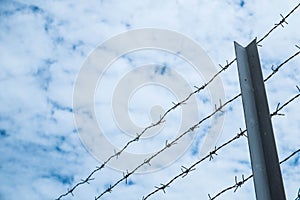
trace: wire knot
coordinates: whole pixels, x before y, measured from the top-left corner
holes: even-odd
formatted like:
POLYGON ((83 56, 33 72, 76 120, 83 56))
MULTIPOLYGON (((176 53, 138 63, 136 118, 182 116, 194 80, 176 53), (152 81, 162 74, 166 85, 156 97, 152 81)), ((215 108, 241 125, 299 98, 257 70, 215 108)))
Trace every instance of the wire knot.
POLYGON ((280 15, 282 18, 278 24, 275 24, 276 26, 281 25, 284 29, 284 25, 282 24, 288 24, 288 22, 287 22, 285 17, 281 14, 280 15))
POLYGON ((166 193, 165 190, 166 187, 169 187, 169 185, 160 184, 161 186, 160 187, 156 186, 154 187, 157 188, 158 190, 162 190, 165 194, 166 193))
POLYGON ((241 181, 237 181, 237 176, 235 176, 235 188, 234 192, 236 192, 238 188, 242 186, 245 182, 244 175, 242 175, 242 180, 241 181))
POLYGON ((209 161, 213 160, 213 155, 219 155, 215 152, 217 152, 216 146, 215 149, 209 153, 209 161))

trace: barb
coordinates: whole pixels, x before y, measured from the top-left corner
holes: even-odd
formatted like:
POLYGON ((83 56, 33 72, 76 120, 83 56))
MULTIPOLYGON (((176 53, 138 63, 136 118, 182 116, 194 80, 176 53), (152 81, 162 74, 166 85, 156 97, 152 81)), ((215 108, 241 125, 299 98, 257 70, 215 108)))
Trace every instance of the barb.
POLYGON ((274 66, 271 67, 272 71, 272 73, 263 80, 266 81, 271 78, 274 74, 276 74, 281 67, 294 58, 300 54, 300 50, 298 51, 294 54, 291 56, 286 60, 282 63, 280 64, 275 68, 274 67, 274 66))
MULTIPOLYGON (((170 186, 170 184, 180 177, 185 177, 191 171, 196 169, 195 167, 204 161, 204 160, 209 159, 209 161, 213 159, 212 155, 217 155, 217 151, 218 151, 226 146, 227 146, 242 136, 245 136, 246 130, 244 130, 240 129, 240 132, 234 137, 228 141, 216 148, 204 157, 193 164, 189 167, 184 167, 185 171, 181 169, 181 173, 180 173, 174 177, 168 182, 163 185, 168 186, 170 186)), ((234 188, 234 192, 245 182, 253 176, 248 177, 244 180, 244 175, 242 175, 242 181, 237 181, 237 177, 235 177, 236 184, 230 187, 225 189, 218 194, 218 196, 227 191, 234 188)), ((277 112, 285 107, 290 103, 300 96, 300 94, 297 94, 297 95, 293 97, 285 103, 278 109, 277 109, 269 116, 275 116, 273 113, 277 112)), ((147 199, 154 194, 163 189, 160 188, 156 188, 156 189, 147 195, 143 197, 143 200, 147 199)), ((291 157, 297 153, 298 152, 294 152, 294 154, 290 155, 291 156, 285 159, 288 159, 291 157)), ((209 196, 210 199, 215 199, 209 196)), ((285 162, 285 160, 281 162, 279 163, 285 162)))
MULTIPOLYGON (((114 154, 112 155, 105 161, 103 163, 100 167, 96 167, 87 177, 88 178, 83 179, 72 187, 71 189, 68 189, 66 193, 60 195, 57 199, 58 200, 70 194, 73 196, 73 193, 76 188, 83 184, 88 183, 90 183, 88 182, 95 179, 91 177, 95 174, 95 173, 102 170, 106 165, 108 163, 114 158, 118 158, 122 153, 126 149, 133 143, 139 141, 140 137, 148 130, 165 122, 165 118, 171 111, 184 104, 195 94, 200 92, 200 91, 205 89, 210 83, 214 81, 214 79, 231 66, 236 60, 236 58, 229 62, 226 59, 226 64, 225 66, 219 65, 222 69, 216 73, 209 81, 200 87, 194 86, 196 89, 180 102, 177 103, 173 103, 173 106, 168 109, 160 118, 158 121, 150 125, 143 130, 139 133, 135 134, 138 135, 133 139, 127 142, 119 151, 115 150, 114 154)), ((284 18, 281 14, 282 18, 281 21, 278 23, 263 36, 257 43, 258 45, 272 33, 277 27, 281 26, 285 23, 287 24, 286 20, 300 5, 299 3, 295 8, 293 8, 284 18)), ((300 51, 299 51, 284 62, 279 65, 278 66, 265 80, 266 81, 279 71, 278 70, 282 67, 282 66, 295 57, 300 53, 300 51)), ((193 131, 197 126, 189 128, 193 131)), ((239 97, 240 95, 240 94, 233 98, 233 100, 239 97)), ((171 146, 169 143, 167 149, 171 146)), ((129 176, 132 174, 130 173, 127 175, 129 176)), ((298 48, 300 47, 296 45, 297 49, 298 48)), ((150 165, 150 162, 146 163, 150 165)))
MULTIPOLYGON (((235 193, 237 189, 237 188, 241 187, 244 184, 250 179, 253 178, 253 174, 252 174, 245 179, 243 177, 242 181, 237 182, 237 178, 235 175, 235 184, 224 189, 211 198, 210 194, 209 196, 209 200, 213 200, 220 196, 226 192, 232 190, 233 188, 235 193)), ((284 163, 285 162, 295 155, 300 152, 300 149, 297 149, 297 150, 290 154, 290 155, 280 162, 280 164, 284 163)), ((300 190, 299 188, 298 197, 294 200, 299 200, 300 194, 300 190)))
MULTIPOLYGON (((275 111, 271 114, 271 116, 280 115, 280 116, 284 116, 284 114, 278 113, 278 112, 288 105, 288 104, 296 99, 300 96, 300 90, 298 94, 297 94, 292 98, 281 106, 280 107, 280 103, 278 103, 278 104, 275 111)), ((296 87, 298 88, 297 85, 296 87)))
POLYGON ((189 172, 196 170, 196 168, 187 168, 183 166, 182 167, 181 169, 182 173, 182 178, 183 178, 189 174, 187 173, 191 173, 189 172))
POLYGON ((242 175, 242 180, 240 181, 237 180, 237 176, 235 176, 235 187, 234 192, 236 192, 238 188, 242 186, 244 183, 245 182, 244 175, 242 175))
POLYGON ((300 200, 300 189, 299 187, 298 194, 298 195, 296 199, 294 200, 300 200))
POLYGON ((269 36, 275 29, 279 27, 279 26, 284 27, 284 24, 288 24, 287 21, 286 21, 289 16, 299 8, 300 4, 300 3, 294 7, 285 17, 281 14, 279 15, 283 18, 278 22, 280 23, 275 23, 273 28, 269 30, 270 31, 266 33, 261 39, 257 41, 257 44, 261 43, 261 42, 269 36))
POLYGON ((166 187, 170 187, 168 185, 160 184, 161 186, 160 187, 156 186, 154 187, 156 188, 163 191, 165 193, 166 193, 165 190, 166 187))

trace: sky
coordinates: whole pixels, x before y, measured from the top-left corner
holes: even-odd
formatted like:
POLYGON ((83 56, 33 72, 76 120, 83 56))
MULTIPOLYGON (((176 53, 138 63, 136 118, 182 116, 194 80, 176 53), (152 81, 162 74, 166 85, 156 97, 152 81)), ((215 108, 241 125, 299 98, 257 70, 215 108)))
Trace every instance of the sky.
MULTIPOLYGON (((28 1, 0 0, 0 183, 0 200, 25 199, 55 199, 86 177, 101 163, 101 158, 115 153, 89 135, 87 141, 97 145, 96 153, 90 146, 86 145, 75 118, 76 111, 74 95, 79 75, 88 58, 98 46, 123 33, 137 29, 153 28, 172 31, 192 40, 202 48, 218 70, 228 62, 235 58, 234 40, 246 47, 253 39, 262 37, 277 23, 299 3, 291 0, 286 1, 230 0, 220 1, 198 0, 184 0, 156 2, 148 0, 136 1, 67 0, 61 1, 28 1)), ((205 83, 207 77, 200 74, 186 61, 176 54, 157 49, 141 49, 126 54, 112 62, 93 92, 96 122, 101 125, 102 136, 117 149, 123 147, 137 133, 122 131, 122 123, 117 119, 126 117, 139 127, 144 127, 159 118, 157 114, 169 108, 181 98, 189 93, 177 78, 182 78, 192 89, 205 83), (125 95, 125 91, 135 80, 149 80, 166 81, 166 85, 141 84, 125 95), (119 106, 126 104, 125 110, 112 111, 112 102, 119 106), (135 70, 143 65, 142 76, 134 76, 135 70), (119 95, 113 96, 119 86, 119 95), (133 71, 133 75, 127 75, 133 71)), ((243 174, 247 176, 252 174, 247 140, 244 136, 222 149, 210 161, 204 161, 185 177, 175 180, 170 187, 151 196, 152 199, 208 199, 208 195, 213 196, 223 189, 235 183, 235 175, 240 181, 243 174)), ((182 165, 186 167, 199 160, 201 148, 209 131, 214 125, 214 120, 208 120, 195 130, 195 135, 186 142, 193 142, 184 150, 174 151, 161 157, 153 166, 153 170, 142 171, 129 177, 127 184, 123 181, 114 188, 112 192, 104 195, 101 199, 141 199, 161 184, 165 183, 181 172, 182 165)), ((184 106, 171 112, 166 118, 166 124, 152 132, 144 139, 129 147, 124 153, 141 157, 143 163, 145 153, 151 155, 164 146, 166 141, 173 140, 181 129, 182 122, 197 121, 210 114, 214 109, 212 97, 214 93, 223 90, 218 88, 214 91, 204 90, 195 96, 194 100, 198 107, 184 116, 184 106)), ((283 27, 279 27, 260 43, 259 52, 264 78, 272 72, 272 66, 277 66, 299 50, 294 46, 299 44, 300 39, 299 30, 300 10, 296 10, 287 20, 283 27)), ((272 120, 279 160, 282 160, 300 147, 299 125, 300 101, 296 99, 281 111, 286 116, 273 116, 272 120)), ((282 104, 298 93, 296 85, 300 85, 300 59, 298 55, 285 65, 265 84, 270 111, 274 111, 278 103, 282 104)), ((111 164, 95 174, 89 184, 83 184, 63 199, 94 199, 121 178, 126 168, 136 166, 136 160, 123 159, 121 154, 119 159, 112 159, 111 164)), ((229 140, 246 127, 244 122, 242 102, 240 97, 224 108, 222 127, 215 145, 218 146, 229 140)), ((300 185, 300 154, 280 165, 287 199, 295 199, 300 185)), ((230 99, 240 92, 236 62, 219 76, 224 90, 225 100, 230 99)), ((219 199, 256 199, 252 178, 234 192, 232 190, 222 195, 219 199)), ((93 80, 87 77, 86 84, 93 80)), ((178 146, 184 142, 178 141, 178 146)))

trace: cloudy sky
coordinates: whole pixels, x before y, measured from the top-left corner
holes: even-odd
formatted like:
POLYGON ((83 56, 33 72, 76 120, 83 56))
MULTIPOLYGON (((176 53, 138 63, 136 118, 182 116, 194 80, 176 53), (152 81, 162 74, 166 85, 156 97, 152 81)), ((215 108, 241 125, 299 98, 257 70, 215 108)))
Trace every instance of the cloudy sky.
MULTIPOLYGON (((223 65, 235 58, 233 42, 236 41, 245 46, 256 37, 260 39, 283 17, 299 3, 295 1, 258 1, 228 0, 224 1, 194 0, 184 0, 156 2, 148 0, 138 1, 103 1, 99 0, 57 1, 22 1, 0 0, 0 156, 0 199, 6 200, 17 199, 55 199, 72 187, 101 164, 97 155, 91 153, 90 147, 83 144, 74 119, 73 95, 77 77, 87 58, 97 46, 113 37, 130 30, 145 28, 167 29, 181 34, 199 44, 210 58, 216 69, 220 70, 219 64, 223 65)), ((197 74, 189 63, 174 54, 158 50, 141 49, 121 57, 113 63, 103 76, 95 91, 95 116, 106 139, 117 149, 122 148, 129 140, 134 138, 136 132, 124 133, 117 116, 113 116, 111 102, 115 100, 117 105, 128 102, 128 116, 121 112, 121 118, 125 116, 140 127, 145 127, 157 118, 156 114, 171 107, 173 102, 179 102, 176 92, 185 87, 178 84, 176 72, 191 86, 201 86, 207 77, 197 74), (140 79, 169 80, 170 85, 145 84, 134 90, 131 97, 121 102, 122 96, 113 96, 114 89, 123 84, 121 92, 134 81, 126 79, 128 73, 142 66, 146 66, 140 79)), ((235 175, 240 180, 243 175, 247 176, 251 174, 250 158, 246 138, 242 137, 230 145, 221 149, 212 161, 204 161, 186 177, 177 179, 166 190, 165 194, 161 191, 153 195, 151 199, 208 199, 208 195, 213 196, 223 189, 235 183, 235 175)), ((104 195, 102 199, 141 199, 162 183, 165 183, 181 172, 181 166, 189 166, 199 159, 199 152, 213 121, 208 121, 199 127, 190 147, 169 163, 152 172, 135 174, 129 177, 127 184, 123 181, 114 188, 112 192, 104 195)), ((283 27, 279 27, 260 43, 259 51, 264 77, 272 73, 272 65, 277 66, 299 50, 294 46, 300 42, 299 30, 300 10, 296 10, 287 20, 283 27)), ((286 115, 272 117, 279 158, 281 160, 300 147, 299 98, 280 111, 286 115)), ((280 69, 266 84, 266 88, 271 112, 275 110, 278 103, 282 104, 298 93, 296 85, 300 85, 300 58, 296 57, 280 69)), ((184 109, 180 107, 168 115, 163 130, 140 141, 126 149, 126 153, 132 155, 153 154, 164 146, 166 140, 170 141, 175 138, 179 131, 184 109)), ((90 183, 79 186, 75 191, 62 199, 93 199, 121 178, 124 164, 120 156, 119 160, 113 159, 112 163, 99 172, 95 173, 90 183)), ((224 108, 224 121, 216 146, 220 145, 232 138, 238 133, 240 128, 245 129, 241 98, 224 108)), ((283 178, 287 199, 295 199, 300 185, 300 158, 299 154, 281 165, 283 178)), ((240 92, 236 62, 219 76, 225 91, 225 99, 230 99, 240 92)), ((197 103, 196 121, 210 114, 214 109, 211 98, 213 92, 206 89, 194 96, 197 103)), ((219 199, 255 199, 253 180, 250 180, 235 192, 230 191, 222 195, 219 199)), ((98 145, 99 154, 104 155, 108 151, 105 145, 98 145)), ((137 164, 128 159, 124 162, 137 164)), ((90 137, 88 141, 97 141, 90 137)))

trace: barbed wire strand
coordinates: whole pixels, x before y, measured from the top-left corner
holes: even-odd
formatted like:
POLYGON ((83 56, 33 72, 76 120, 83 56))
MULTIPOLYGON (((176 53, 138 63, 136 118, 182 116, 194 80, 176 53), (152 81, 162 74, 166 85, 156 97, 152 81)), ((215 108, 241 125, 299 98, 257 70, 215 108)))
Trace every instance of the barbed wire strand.
MULTIPOLYGON (((175 176, 171 179, 165 184, 159 184, 161 185, 160 187, 156 186, 155 187, 156 189, 142 198, 142 200, 146 200, 147 199, 154 194, 160 191, 161 189, 165 194, 165 188, 170 186, 172 182, 173 182, 180 177, 184 178, 189 172, 196 170, 196 168, 194 168, 205 160, 209 158, 209 160, 212 160, 214 155, 217 155, 217 151, 218 151, 226 146, 227 146, 233 142, 238 139, 242 136, 246 136, 245 134, 247 130, 244 130, 240 129, 240 132, 234 137, 228 141, 224 143, 218 147, 214 147, 216 148, 204 157, 193 164, 189 167, 186 167, 182 166, 181 171, 182 172, 175 176)), ((269 115, 272 117, 276 115, 283 115, 278 112, 280 111, 285 107, 296 99, 300 96, 300 91, 298 94, 294 96, 286 102, 281 106, 277 106, 274 112, 269 115)), ((233 185, 230 189, 234 188, 234 186, 233 185)), ((239 182, 237 182, 237 186, 239 182)), ((248 176, 247 180, 249 178, 248 176)), ((228 187, 227 190, 229 190, 228 187)), ((288 159, 290 158, 285 158, 288 159)))
MULTIPOLYGON (((154 154, 149 158, 139 165, 129 173, 127 172, 126 177, 123 173, 123 177, 116 182, 112 185, 111 185, 103 192, 98 196, 94 198, 96 199, 100 199, 103 195, 107 193, 111 193, 113 188, 115 187, 121 182, 125 180, 126 181, 129 176, 135 173, 138 169, 147 164, 151 165, 150 161, 164 151, 174 145, 183 137, 187 134, 194 131, 195 129, 199 128, 199 125, 213 116, 220 111, 223 112, 222 109, 229 104, 234 101, 239 97, 241 96, 241 93, 238 94, 223 104, 220 101, 220 105, 219 107, 215 107, 215 111, 210 114, 181 134, 171 142, 167 143, 167 141, 165 146, 166 147, 164 147, 154 154)), ((279 113, 279 111, 284 107, 280 106, 277 106, 276 112, 279 113)), ((286 64, 289 63, 285 61, 291 61, 290 57, 282 63, 286 64)), ((276 73, 272 73, 271 77, 275 75, 274 74, 278 73, 278 71, 276 71, 276 73)), ((162 189, 165 189, 165 186, 161 186, 162 189)), ((295 57, 293 54, 291 57, 295 57)), ((212 156, 214 152, 210 155, 212 156)), ((283 105, 287 105, 286 103, 283 105)), ((279 64, 282 66, 284 65, 279 64)))
MULTIPOLYGON (((118 158, 122 152, 130 146, 130 144, 139 141, 140 137, 148 130, 165 122, 164 118, 173 110, 187 102, 194 94, 198 93, 202 90, 203 90, 212 82, 223 72, 231 66, 236 60, 236 58, 229 62, 226 59, 226 65, 224 66, 223 67, 220 63, 221 70, 216 73, 209 81, 200 87, 195 86, 196 90, 195 90, 191 93, 183 100, 177 103, 173 103, 173 106, 166 111, 160 118, 158 121, 148 126, 139 133, 137 133, 137 136, 133 139, 126 143, 123 147, 123 148, 118 151, 115 151, 113 155, 110 156, 107 160, 103 162, 101 166, 97 167, 84 179, 80 179, 82 180, 76 184, 70 189, 68 189, 66 193, 60 195, 57 199, 58 200, 62 199, 61 198, 70 194, 73 196, 73 193, 75 189, 81 185, 87 183, 88 185, 90 181, 95 179, 91 177, 97 172, 104 168, 108 162, 109 163, 113 158, 118 158)), ((264 35, 257 43, 258 44, 268 37, 272 31, 273 32, 280 24, 286 23, 286 19, 298 8, 300 4, 298 4, 295 8, 288 13, 281 21, 264 35)), ((280 69, 276 67, 276 72, 273 70, 275 73, 280 69)))
MULTIPOLYGON (((252 178, 253 178, 253 174, 249 175, 251 176, 248 176, 245 180, 243 175, 242 174, 242 179, 241 181, 237 181, 237 177, 235 175, 235 184, 224 189, 220 192, 215 195, 216 196, 211 197, 210 194, 208 194, 209 200, 213 200, 230 190, 234 189, 234 192, 236 192, 238 188, 242 186, 245 183, 252 178)), ((297 154, 300 153, 300 149, 298 149, 296 150, 284 159, 281 162, 280 160, 280 164, 284 163, 285 162, 297 154)), ((299 199, 299 195, 298 193, 298 197, 299 199)))

